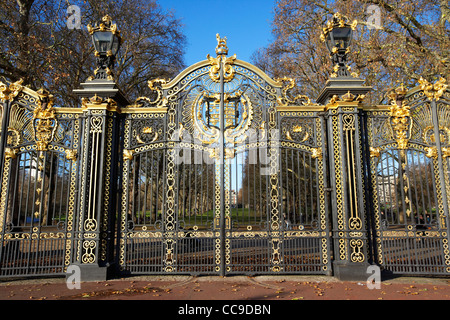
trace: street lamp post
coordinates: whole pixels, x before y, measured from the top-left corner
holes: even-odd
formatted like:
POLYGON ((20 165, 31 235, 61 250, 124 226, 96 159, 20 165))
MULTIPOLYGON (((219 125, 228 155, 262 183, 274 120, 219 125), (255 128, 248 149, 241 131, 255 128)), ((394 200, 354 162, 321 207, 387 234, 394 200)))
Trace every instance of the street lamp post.
POLYGON ((371 88, 363 85, 364 80, 360 78, 357 73, 351 71, 351 68, 348 63, 348 57, 353 38, 353 33, 356 29, 357 23, 357 19, 350 23, 348 18, 339 13, 335 13, 332 19, 326 23, 320 38, 325 43, 330 54, 333 65, 333 69, 329 79, 317 98, 316 102, 320 104, 326 104, 332 101, 332 97, 341 97, 348 93, 351 96, 359 96, 361 100, 365 94, 369 92, 371 88))

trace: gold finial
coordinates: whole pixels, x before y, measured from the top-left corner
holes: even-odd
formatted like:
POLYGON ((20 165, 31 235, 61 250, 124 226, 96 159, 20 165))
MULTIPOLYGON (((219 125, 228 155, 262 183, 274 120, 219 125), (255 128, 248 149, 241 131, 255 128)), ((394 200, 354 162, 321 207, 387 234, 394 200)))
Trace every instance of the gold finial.
POLYGON ((216 35, 216 37, 218 44, 215 50, 216 54, 219 55, 226 55, 228 54, 227 39, 226 37, 222 38, 220 36, 218 32, 216 35))
POLYGON ((103 99, 104 98, 99 97, 96 93, 94 96, 89 99, 89 101, 90 103, 98 105, 104 102, 103 99))
POLYGON ((103 17, 102 16, 102 21, 106 23, 110 23, 112 20, 111 16, 109 16, 108 14, 106 15, 103 17))
POLYGON ((43 88, 40 88, 37 92, 38 95, 41 99, 49 97, 50 95, 49 91, 43 88))
POLYGON ((408 91, 406 87, 405 87, 403 83, 401 83, 401 84, 397 89, 396 87, 395 92, 399 95, 404 95, 402 96, 406 95, 407 91, 408 91))
POLYGON ((351 93, 349 90, 345 95, 342 96, 343 101, 348 102, 353 102, 356 96, 351 93))

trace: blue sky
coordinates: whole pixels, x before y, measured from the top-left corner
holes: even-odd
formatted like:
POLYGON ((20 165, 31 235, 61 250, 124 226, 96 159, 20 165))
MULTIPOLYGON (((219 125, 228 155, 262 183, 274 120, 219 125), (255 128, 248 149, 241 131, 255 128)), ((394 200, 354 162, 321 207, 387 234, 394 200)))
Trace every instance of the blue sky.
POLYGON ((219 33, 221 37, 227 37, 227 44, 229 48, 229 55, 237 54, 238 59, 250 62, 250 57, 257 49, 268 45, 272 39, 271 28, 274 0, 158 0, 162 7, 166 9, 174 9, 176 17, 181 18, 185 27, 184 32, 187 38, 188 44, 185 56, 185 64, 189 66, 201 60, 205 60, 208 53, 215 56, 214 50, 217 44, 216 37, 216 33, 219 33))

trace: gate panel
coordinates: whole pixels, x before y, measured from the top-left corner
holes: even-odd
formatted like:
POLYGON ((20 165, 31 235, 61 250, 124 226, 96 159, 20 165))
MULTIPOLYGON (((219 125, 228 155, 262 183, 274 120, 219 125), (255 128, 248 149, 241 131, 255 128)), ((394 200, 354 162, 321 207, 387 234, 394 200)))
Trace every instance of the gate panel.
POLYGON ((214 231, 215 197, 215 186, 217 178, 214 164, 203 161, 203 152, 194 148, 201 146, 191 144, 185 135, 183 138, 183 131, 180 140, 179 148, 176 153, 179 157, 175 162, 176 166, 175 173, 176 174, 177 194, 175 199, 177 223, 177 257, 178 271, 184 273, 203 273, 207 274, 216 273, 220 260, 216 255, 219 251, 216 245, 219 238, 218 234, 214 231))
POLYGON ((124 144, 123 159, 121 216, 119 220, 119 261, 121 268, 130 272, 145 273, 162 273, 164 245, 163 239, 164 223, 164 212, 167 181, 166 177, 167 155, 167 146, 165 130, 166 110, 142 110, 138 113, 128 110, 130 113, 126 115, 124 129, 124 144))
POLYGON ((226 253, 225 259, 228 273, 269 273, 274 265, 272 258, 271 224, 270 189, 271 184, 269 172, 270 168, 270 156, 266 141, 258 141, 248 142, 239 147, 233 158, 228 159, 225 164, 225 179, 226 205, 225 209, 228 217, 225 247, 226 253))
POLYGON ((53 107, 51 97, 46 91, 35 92, 26 88, 21 88, 14 100, 7 103, 8 122, 2 168, 2 190, 0 202, 1 258, 0 267, 0 276, 14 276, 64 274, 66 268, 72 261, 72 243, 74 214, 76 209, 76 191, 79 178, 77 157, 81 125, 78 112, 53 107))
POLYGON ((173 85, 169 90, 161 90, 167 81, 157 80, 149 82, 149 86, 156 94, 156 99, 140 98, 136 101, 136 105, 123 109, 126 116, 125 122, 123 191, 121 216, 119 252, 119 263, 123 271, 134 273, 169 273, 206 274, 217 273, 220 268, 220 236, 214 225, 217 221, 216 202, 217 177, 216 166, 210 155, 214 154, 214 149, 194 140, 190 130, 194 125, 191 119, 184 119, 192 113, 191 108, 205 89, 214 84, 209 77, 209 68, 201 63, 185 71, 183 75, 174 80, 173 85))
POLYGON ((287 98, 287 92, 293 85, 293 81, 286 79, 274 81, 254 67, 233 57, 218 54, 187 69, 169 83, 159 79, 148 82, 154 96, 138 98, 134 105, 123 109, 125 115, 123 185, 119 248, 119 264, 124 272, 139 273, 237 274, 292 273, 330 273, 329 245, 329 227, 325 197, 324 134, 323 121, 317 113, 324 108, 303 107, 302 113, 287 105, 296 102, 287 98), (285 112, 279 112, 279 106, 285 108, 285 112))
POLYGON ((256 273, 260 274, 269 273, 280 270, 280 237, 278 233, 280 229, 278 170, 279 135, 276 119, 276 98, 280 85, 260 75, 248 65, 244 65, 237 61, 233 65, 234 77, 226 84, 225 93, 237 92, 240 102, 235 104, 225 103, 226 124, 225 133, 225 164, 224 168, 225 180, 222 186, 225 190, 225 204, 224 208, 225 222, 225 258, 226 272, 231 274, 256 273))
POLYGON ((280 166, 281 213, 283 230, 283 251, 284 271, 291 273, 321 273, 330 274, 331 270, 330 261, 330 227, 325 189, 327 179, 324 162, 325 146, 324 139, 325 135, 323 118, 315 111, 313 106, 307 107, 296 107, 297 111, 280 111, 280 129, 281 133, 280 166))
POLYGON ((448 207, 444 200, 446 196, 442 193, 446 188, 441 149, 448 143, 448 134, 444 128, 449 127, 447 114, 448 103, 441 103, 440 110, 436 108, 436 101, 427 97, 423 91, 416 90, 405 97, 399 94, 389 110, 372 111, 368 113, 369 140, 371 153, 372 192, 374 199, 374 216, 376 248, 378 263, 390 272, 400 274, 449 274, 448 233, 447 225, 448 207))

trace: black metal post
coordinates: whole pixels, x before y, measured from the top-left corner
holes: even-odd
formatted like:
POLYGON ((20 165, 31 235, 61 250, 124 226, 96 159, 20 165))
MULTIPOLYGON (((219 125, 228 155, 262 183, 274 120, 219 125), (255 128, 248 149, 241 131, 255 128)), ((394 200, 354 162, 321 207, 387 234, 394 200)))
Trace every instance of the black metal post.
MULTIPOLYGON (((3 106, 1 118, 1 125, 0 146, 0 182, 3 181, 5 153, 7 131, 9 120, 10 101, 6 100, 5 102, 2 102, 3 106)), ((0 258, 3 257, 3 247, 4 249, 3 243, 0 243, 0 258)), ((3 222, 3 228, 4 229, 0 230, 1 235, 3 235, 5 231, 6 224, 3 222)), ((6 207, 5 209, 4 217, 6 217, 6 207)), ((4 190, 4 192, 9 192, 9 190, 4 190)))
POLYGON ((128 105, 128 102, 113 81, 103 81, 96 80, 81 84, 83 89, 75 90, 76 94, 83 98, 84 118, 83 148, 80 162, 82 182, 80 188, 78 224, 75 235, 77 256, 77 263, 80 267, 82 281, 94 281, 105 280, 115 271, 114 260, 115 217, 117 210, 117 198, 118 170, 120 159, 120 149, 119 141, 120 121, 119 116, 121 106, 128 105))
POLYGON ((225 276, 226 267, 225 262, 225 234, 226 230, 225 221, 225 171, 224 173, 225 165, 225 147, 224 132, 225 128, 224 105, 224 72, 222 63, 220 63, 220 99, 219 122, 220 134, 219 139, 220 147, 219 145, 220 185, 220 231, 221 255, 220 260, 220 275, 225 276))
POLYGON ((7 133, 9 120, 10 106, 10 102, 11 101, 7 100, 4 102, 2 102, 2 108, 1 123, 1 127, 0 146, 0 179, 3 173, 4 153, 6 145, 7 133))

